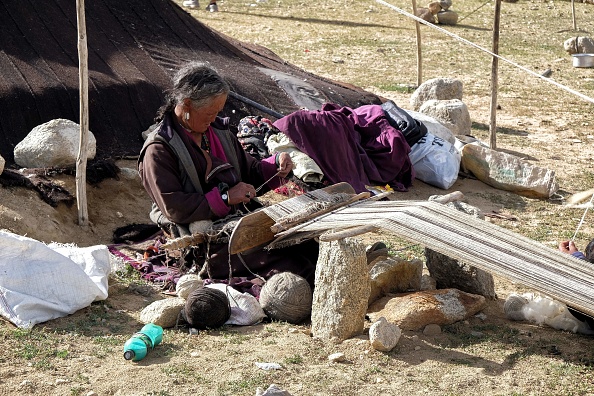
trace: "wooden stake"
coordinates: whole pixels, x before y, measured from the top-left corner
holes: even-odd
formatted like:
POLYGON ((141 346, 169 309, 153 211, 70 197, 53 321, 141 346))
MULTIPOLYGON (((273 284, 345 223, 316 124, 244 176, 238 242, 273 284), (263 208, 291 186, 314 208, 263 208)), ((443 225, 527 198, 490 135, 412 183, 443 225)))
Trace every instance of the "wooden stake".
POLYGON ((88 58, 84 0, 76 0, 77 14, 78 43, 79 63, 79 80, 80 102, 80 138, 79 151, 76 163, 76 188, 78 215, 78 221, 80 226, 88 226, 88 218, 86 188, 86 175, 87 155, 88 135, 89 131, 88 124, 88 58))
MULTIPOLYGON (((497 103, 498 81, 498 57, 493 56, 492 62, 491 81, 491 99, 490 108, 489 147, 494 150, 496 149, 496 119, 497 103)), ((495 0, 495 13, 493 29, 493 42, 492 51, 494 54, 498 54, 499 40, 499 32, 501 8, 501 0, 495 0)))
MULTIPOLYGON (((415 20, 416 35, 417 51, 417 88, 422 84, 422 59, 421 40, 421 36, 420 23, 415 20)), ((417 9, 416 0, 412 0, 413 15, 417 16, 417 9)))
POLYGON ((571 0, 572 15, 573 25, 573 30, 576 31, 577 29, 576 17, 575 12, 575 4, 574 0, 571 0))

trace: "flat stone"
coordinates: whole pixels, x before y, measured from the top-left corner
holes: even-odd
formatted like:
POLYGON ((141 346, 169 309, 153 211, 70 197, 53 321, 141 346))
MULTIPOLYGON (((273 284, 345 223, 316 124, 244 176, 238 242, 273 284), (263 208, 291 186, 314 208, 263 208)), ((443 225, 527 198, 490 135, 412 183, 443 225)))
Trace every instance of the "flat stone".
POLYGON ((383 316, 388 321, 397 325, 403 330, 420 330, 429 324, 448 325, 465 319, 481 311, 486 305, 486 300, 483 296, 466 293, 456 289, 440 289, 401 294, 393 297, 385 297, 378 300, 369 307, 368 316, 373 322, 383 316))

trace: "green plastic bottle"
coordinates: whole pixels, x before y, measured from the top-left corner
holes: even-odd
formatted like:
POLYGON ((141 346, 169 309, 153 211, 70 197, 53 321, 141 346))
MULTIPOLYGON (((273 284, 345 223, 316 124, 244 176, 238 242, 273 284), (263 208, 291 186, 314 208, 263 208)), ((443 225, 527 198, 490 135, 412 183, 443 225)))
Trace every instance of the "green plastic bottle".
POLYGON ((143 359, 148 353, 148 352, 161 343, 163 334, 163 327, 150 323, 144 326, 140 331, 136 333, 129 339, 128 339, 124 345, 124 357, 126 360, 139 361, 143 359))

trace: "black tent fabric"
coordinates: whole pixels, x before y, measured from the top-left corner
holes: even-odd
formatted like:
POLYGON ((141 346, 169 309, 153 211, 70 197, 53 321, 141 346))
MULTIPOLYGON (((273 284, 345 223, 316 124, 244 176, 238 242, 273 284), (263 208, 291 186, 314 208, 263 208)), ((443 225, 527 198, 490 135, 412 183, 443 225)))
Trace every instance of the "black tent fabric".
MULTIPOLYGON (((311 74, 288 63, 263 47, 240 42, 210 29, 169 0, 95 0, 86 2, 86 18, 89 71, 89 128, 97 139, 97 158, 137 155, 142 145, 141 133, 152 124, 156 112, 163 100, 163 92, 171 86, 170 77, 179 65, 192 59, 210 62, 230 83, 232 91, 238 95, 230 97, 222 115, 231 117, 232 126, 246 115, 268 115, 261 110, 262 106, 284 115, 300 109, 294 93, 289 93, 282 88, 301 80, 307 83, 303 91, 305 103, 331 102, 350 107, 382 103, 378 97, 359 88, 311 74), (290 84, 280 82, 277 76, 289 76, 292 80, 290 84), (261 105, 260 109, 237 98, 243 97, 261 105)), ((63 118, 79 122, 78 65, 76 6, 74 0, 8 0, 0 2, 0 153, 10 165, 14 163, 13 149, 35 126, 56 118, 63 118)))

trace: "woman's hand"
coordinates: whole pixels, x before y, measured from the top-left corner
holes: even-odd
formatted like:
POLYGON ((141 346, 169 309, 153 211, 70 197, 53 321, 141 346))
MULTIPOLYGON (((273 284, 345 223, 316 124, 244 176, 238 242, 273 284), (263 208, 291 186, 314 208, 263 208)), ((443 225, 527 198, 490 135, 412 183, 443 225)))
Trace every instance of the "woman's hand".
POLYGON ((573 241, 564 241, 559 244, 559 250, 564 253, 571 254, 572 254, 579 251, 578 250, 573 241))
POLYGON ((252 199, 256 197, 256 192, 254 186, 243 182, 239 182, 238 184, 232 187, 228 191, 228 205, 234 205, 242 203, 248 203, 252 199))
POLYGON ((278 162, 279 166, 278 169, 279 173, 278 175, 283 178, 287 177, 287 176, 291 171, 292 170, 294 165, 289 154, 285 152, 281 152, 278 157, 278 162))

